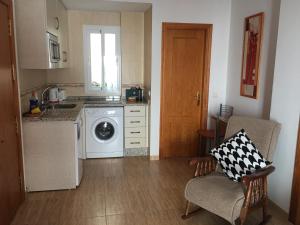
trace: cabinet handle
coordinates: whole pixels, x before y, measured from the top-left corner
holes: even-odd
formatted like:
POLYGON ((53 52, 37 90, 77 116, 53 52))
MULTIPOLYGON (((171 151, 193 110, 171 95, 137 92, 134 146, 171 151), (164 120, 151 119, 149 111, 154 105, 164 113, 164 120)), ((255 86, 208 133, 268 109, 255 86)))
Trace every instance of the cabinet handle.
POLYGON ((140 142, 130 142, 130 144, 140 144, 140 142))
POLYGON ((130 112, 140 112, 140 110, 130 110, 130 112))
POLYGON ((137 131, 139 132, 129 132, 132 134, 140 134, 142 132, 137 131))
POLYGON ((57 29, 58 31, 60 26, 59 19, 58 17, 55 17, 56 23, 57 23, 56 27, 56 31, 57 29))
POLYGON ((140 123, 140 121, 130 121, 130 123, 140 123))

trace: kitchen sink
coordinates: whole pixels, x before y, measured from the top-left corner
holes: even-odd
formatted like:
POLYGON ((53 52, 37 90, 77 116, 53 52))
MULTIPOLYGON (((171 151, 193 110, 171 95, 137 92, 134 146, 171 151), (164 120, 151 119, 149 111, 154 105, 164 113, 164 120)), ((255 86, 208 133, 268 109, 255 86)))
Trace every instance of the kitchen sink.
POLYGON ((76 107, 78 105, 74 104, 56 104, 52 105, 48 105, 47 108, 48 109, 72 109, 76 107))

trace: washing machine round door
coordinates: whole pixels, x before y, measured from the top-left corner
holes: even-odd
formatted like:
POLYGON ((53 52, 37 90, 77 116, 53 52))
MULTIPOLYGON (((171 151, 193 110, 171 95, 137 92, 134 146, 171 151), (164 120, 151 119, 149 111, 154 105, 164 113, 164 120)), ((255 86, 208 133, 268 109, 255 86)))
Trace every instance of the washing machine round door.
POLYGON ((93 126, 92 130, 93 136, 95 140, 102 143, 106 142, 107 143, 113 141, 117 136, 118 131, 116 122, 115 121, 108 118, 103 118, 101 119, 96 121, 93 126))

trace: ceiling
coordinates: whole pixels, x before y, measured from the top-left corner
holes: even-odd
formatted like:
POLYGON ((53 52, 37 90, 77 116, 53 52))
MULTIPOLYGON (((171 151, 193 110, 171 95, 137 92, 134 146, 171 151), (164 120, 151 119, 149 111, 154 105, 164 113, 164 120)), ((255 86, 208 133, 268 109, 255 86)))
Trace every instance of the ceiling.
POLYGON ((67 9, 76 10, 85 10, 106 11, 126 11, 139 12, 143 12, 150 8, 152 4, 148 3, 144 3, 126 2, 120 2, 109 0, 62 0, 62 1, 67 9))

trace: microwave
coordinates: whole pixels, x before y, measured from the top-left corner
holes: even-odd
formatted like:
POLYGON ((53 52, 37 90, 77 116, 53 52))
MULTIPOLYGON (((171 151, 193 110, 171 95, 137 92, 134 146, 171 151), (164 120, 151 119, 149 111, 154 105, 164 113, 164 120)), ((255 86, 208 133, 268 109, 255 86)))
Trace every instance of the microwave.
POLYGON ((58 37, 48 32, 47 33, 48 50, 49 64, 49 68, 57 68, 59 67, 60 57, 60 45, 58 41, 58 37))

